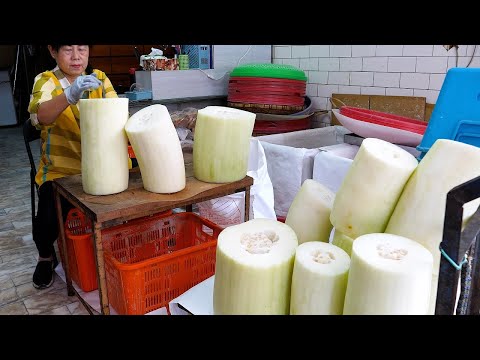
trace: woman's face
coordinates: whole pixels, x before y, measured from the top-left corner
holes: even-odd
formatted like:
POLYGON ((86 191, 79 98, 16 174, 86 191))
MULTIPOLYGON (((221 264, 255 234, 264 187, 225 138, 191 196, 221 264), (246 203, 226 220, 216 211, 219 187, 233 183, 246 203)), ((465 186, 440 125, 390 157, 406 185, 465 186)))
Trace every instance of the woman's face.
POLYGON ((55 60, 60 69, 71 83, 79 76, 84 72, 88 64, 89 54, 89 45, 63 45, 56 51, 49 46, 50 54, 55 60))

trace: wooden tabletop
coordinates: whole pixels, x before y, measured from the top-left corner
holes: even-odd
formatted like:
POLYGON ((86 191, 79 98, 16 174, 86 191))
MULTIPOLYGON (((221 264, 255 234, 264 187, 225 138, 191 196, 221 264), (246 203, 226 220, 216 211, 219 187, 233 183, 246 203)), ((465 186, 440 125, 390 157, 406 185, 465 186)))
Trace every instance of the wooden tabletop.
POLYGON ((253 178, 247 176, 241 180, 229 183, 208 183, 200 181, 191 175, 186 177, 186 187, 182 191, 171 194, 160 194, 150 192, 144 189, 140 171, 131 171, 129 175, 129 187, 124 191, 116 194, 96 196, 87 194, 83 191, 81 174, 59 178, 54 180, 59 192, 75 205, 80 208, 92 219, 100 223, 115 220, 115 223, 168 210, 173 208, 180 207, 242 191, 253 184, 253 178))

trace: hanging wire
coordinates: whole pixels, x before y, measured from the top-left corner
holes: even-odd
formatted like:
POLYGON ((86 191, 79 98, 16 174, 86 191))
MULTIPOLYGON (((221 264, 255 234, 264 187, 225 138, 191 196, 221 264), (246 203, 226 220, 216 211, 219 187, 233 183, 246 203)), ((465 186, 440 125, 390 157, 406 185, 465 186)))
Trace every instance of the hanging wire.
POLYGON ((478 237, 474 243, 471 247, 467 252, 467 260, 466 264, 462 268, 460 275, 460 295, 456 309, 456 315, 469 315, 469 310, 471 294, 472 288, 471 289, 472 283, 473 261, 478 251, 478 237))
POLYGON ((474 45, 474 48, 470 59, 467 65, 465 66, 468 67, 469 67, 472 62, 476 51, 477 45, 474 45))

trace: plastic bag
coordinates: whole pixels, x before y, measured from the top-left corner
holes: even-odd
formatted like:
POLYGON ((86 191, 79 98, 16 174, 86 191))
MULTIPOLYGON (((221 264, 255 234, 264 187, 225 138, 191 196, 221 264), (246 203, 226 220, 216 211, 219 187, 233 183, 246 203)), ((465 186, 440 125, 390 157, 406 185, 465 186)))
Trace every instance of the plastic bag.
POLYGON ((194 131, 197 115, 198 109, 191 107, 178 111, 173 111, 170 115, 173 123, 176 128, 185 128, 194 131))

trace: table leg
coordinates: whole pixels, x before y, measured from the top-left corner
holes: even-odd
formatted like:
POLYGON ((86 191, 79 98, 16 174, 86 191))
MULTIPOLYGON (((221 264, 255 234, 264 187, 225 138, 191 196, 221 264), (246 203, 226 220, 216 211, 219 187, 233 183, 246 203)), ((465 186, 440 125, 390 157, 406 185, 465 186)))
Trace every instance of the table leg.
POLYGON ((59 226, 59 237, 57 241, 61 241, 62 250, 63 248, 64 257, 62 266, 65 273, 67 288, 67 292, 68 296, 72 296, 76 294, 72 284, 72 280, 70 276, 69 265, 69 259, 66 239, 65 238, 64 221, 62 213, 61 199, 60 194, 57 190, 55 182, 53 186, 55 197, 55 203, 57 214, 57 219, 59 226))
POLYGON ((245 222, 249 220, 250 208, 250 186, 249 186, 245 188, 245 211, 244 220, 245 222))
POLYGON ((101 224, 94 222, 93 226, 94 228, 94 247, 95 259, 97 267, 97 271, 98 287, 101 310, 102 315, 109 315, 110 313, 108 295, 106 284, 106 279, 104 262, 103 249, 102 239, 101 232, 101 224))

